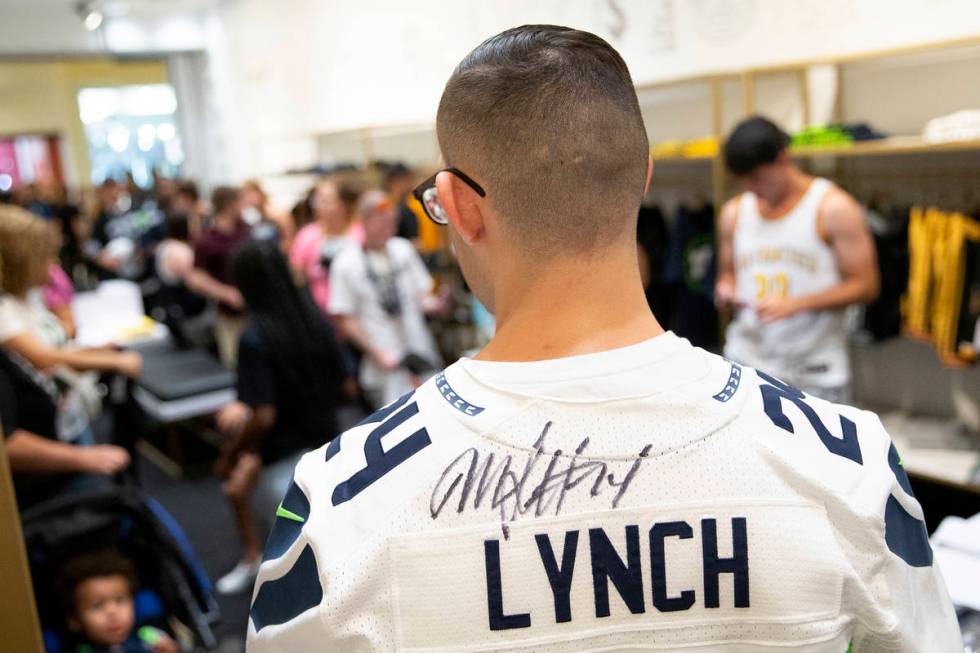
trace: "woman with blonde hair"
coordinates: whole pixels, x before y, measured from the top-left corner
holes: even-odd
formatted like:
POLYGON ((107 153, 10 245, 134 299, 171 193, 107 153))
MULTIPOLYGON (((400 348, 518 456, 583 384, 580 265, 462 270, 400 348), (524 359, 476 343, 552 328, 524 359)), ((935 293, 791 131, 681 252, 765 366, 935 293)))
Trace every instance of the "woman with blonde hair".
POLYGON ((72 346, 57 318, 45 307, 40 289, 47 283, 50 265, 56 261, 58 242, 57 234, 51 225, 22 209, 11 206, 0 206, 0 311, 0 346, 26 361, 39 372, 48 372, 62 366, 78 371, 98 370, 119 372, 131 377, 138 376, 142 368, 142 360, 138 353, 121 352, 106 348, 77 348, 72 346))
POLYGON ((0 421, 12 472, 19 506, 23 509, 61 493, 96 487, 109 475, 120 472, 130 465, 131 459, 127 450, 117 445, 93 445, 87 416, 76 392, 55 382, 53 374, 57 367, 71 367, 77 370, 117 370, 136 376, 142 362, 138 355, 104 350, 69 349, 67 338, 57 318, 44 307, 39 287, 45 283, 57 248, 57 234, 49 224, 19 208, 0 205, 0 359, 0 421))

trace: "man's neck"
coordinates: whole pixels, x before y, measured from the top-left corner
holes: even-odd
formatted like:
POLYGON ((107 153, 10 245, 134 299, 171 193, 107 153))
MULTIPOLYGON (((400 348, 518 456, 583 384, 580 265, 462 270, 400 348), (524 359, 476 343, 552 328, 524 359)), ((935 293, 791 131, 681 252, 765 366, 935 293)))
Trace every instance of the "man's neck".
POLYGON ((475 358, 482 360, 509 361, 528 361, 552 359, 604 351, 636 344, 662 334, 663 330, 651 312, 643 292, 635 250, 624 249, 621 253, 588 260, 580 259, 530 268, 523 274, 512 274, 513 284, 497 289, 497 331, 495 337, 475 358))
POLYGON ((785 186, 780 194, 768 199, 763 199, 762 208, 764 213, 780 215, 792 209, 808 189, 814 177, 803 173, 794 167, 789 170, 785 186))

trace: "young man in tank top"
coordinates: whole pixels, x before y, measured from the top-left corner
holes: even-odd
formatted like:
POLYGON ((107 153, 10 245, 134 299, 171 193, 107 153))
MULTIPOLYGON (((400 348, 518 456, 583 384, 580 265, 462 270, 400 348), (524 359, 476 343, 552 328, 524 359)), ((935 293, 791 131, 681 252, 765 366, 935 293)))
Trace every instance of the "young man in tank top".
POLYGON ((766 118, 754 117, 739 123, 724 146, 725 164, 745 191, 724 205, 720 219, 719 276, 715 292, 718 304, 735 308, 735 316, 726 333, 725 355, 732 360, 761 369, 808 393, 836 402, 847 402, 850 396, 850 370, 843 310, 853 304, 869 302, 878 295, 879 281, 872 239, 864 222, 862 209, 852 196, 825 179, 808 176, 794 165, 787 150, 789 136, 766 118))

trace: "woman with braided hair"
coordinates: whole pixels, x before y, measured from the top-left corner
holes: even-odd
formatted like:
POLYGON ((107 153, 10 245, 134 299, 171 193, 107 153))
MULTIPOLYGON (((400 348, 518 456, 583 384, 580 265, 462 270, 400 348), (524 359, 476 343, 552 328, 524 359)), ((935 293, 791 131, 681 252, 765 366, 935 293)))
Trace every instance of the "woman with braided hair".
POLYGON ((250 589, 260 561, 261 543, 249 500, 263 467, 321 445, 337 433, 336 411, 343 381, 347 375, 332 328, 305 288, 297 287, 293 281, 287 261, 273 242, 249 242, 240 248, 233 259, 232 272, 246 306, 246 325, 239 342, 237 401, 223 409, 218 417, 219 428, 230 436, 216 465, 216 472, 224 480, 223 489, 231 504, 243 540, 243 557, 234 569, 217 582, 217 589, 226 594, 250 589))

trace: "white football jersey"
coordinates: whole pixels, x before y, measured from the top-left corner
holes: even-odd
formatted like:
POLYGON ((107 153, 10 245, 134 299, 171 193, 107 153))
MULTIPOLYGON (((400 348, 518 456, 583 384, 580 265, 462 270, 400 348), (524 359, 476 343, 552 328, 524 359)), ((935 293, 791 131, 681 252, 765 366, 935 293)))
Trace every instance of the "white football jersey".
POLYGON ((841 278, 833 251, 820 235, 818 227, 819 206, 834 185, 826 179, 818 178, 812 180, 805 194, 787 214, 777 219, 764 219, 759 211, 757 196, 746 192, 740 197, 733 241, 736 295, 741 306, 726 332, 725 355, 733 360, 766 371, 801 387, 839 387, 849 384, 850 374, 843 310, 808 311, 768 324, 761 323, 755 308, 760 301, 776 297, 796 297, 820 292, 840 283, 841 278))
POLYGON ((636 345, 587 355, 527 364, 464 360, 301 460, 279 511, 254 592, 248 634, 250 653, 343 652, 612 651, 785 651, 962 651, 956 619, 939 570, 934 566, 921 511, 890 439, 875 414, 809 397, 773 378, 707 353, 670 333, 636 345))

